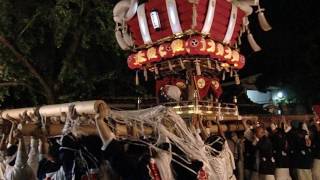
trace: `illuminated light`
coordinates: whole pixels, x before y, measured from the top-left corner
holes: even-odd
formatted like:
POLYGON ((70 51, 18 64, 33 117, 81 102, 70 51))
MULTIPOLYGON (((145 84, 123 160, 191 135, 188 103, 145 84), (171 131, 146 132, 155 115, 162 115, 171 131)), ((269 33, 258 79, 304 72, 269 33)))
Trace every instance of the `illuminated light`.
POLYGON ((226 63, 222 63, 221 66, 222 67, 226 68, 230 67, 230 65, 226 63))
POLYGON ((282 93, 281 91, 277 93, 277 98, 281 99, 282 98, 284 97, 283 91, 282 93))
POLYGON ((217 48, 216 46, 217 50, 216 55, 219 56, 223 56, 224 54, 224 47, 221 43, 217 43, 217 48))
POLYGON ((168 12, 169 17, 169 21, 171 29, 173 34, 181 34, 182 32, 181 26, 180 24, 179 17, 175 0, 166 0, 167 14, 168 12))
POLYGON ((148 49, 147 52, 147 56, 149 60, 159 58, 157 54, 157 49, 154 47, 152 47, 148 49))
POLYGON ((180 109, 182 107, 178 106, 174 106, 173 109, 180 109))
POLYGON ((209 34, 212 26, 213 19, 214 19, 216 3, 216 0, 210 0, 208 4, 207 12, 206 17, 203 28, 202 29, 201 33, 205 34, 209 34))
POLYGON ((207 46, 207 52, 212 53, 214 53, 216 49, 216 46, 214 41, 210 39, 208 41, 207 39, 207 44, 208 48, 207 46))
POLYGON ((183 40, 179 39, 174 40, 171 44, 172 52, 175 54, 180 52, 184 52, 185 51, 184 44, 185 44, 183 40))
POLYGON ((165 48, 164 44, 163 44, 159 46, 159 54, 161 57, 165 57, 167 54, 167 50, 166 52, 165 48))
POLYGON ((206 111, 207 114, 213 114, 213 111, 206 111))
POLYGON ((148 26, 147 21, 146 15, 145 12, 145 5, 144 3, 140 5, 139 6, 137 11, 138 23, 139 21, 139 26, 141 33, 142 38, 145 44, 149 44, 152 43, 152 42, 148 26))
POLYGON ((227 59, 231 59, 232 57, 232 51, 230 47, 225 47, 225 53, 224 58, 227 59))
POLYGON ((201 110, 197 110, 193 113, 198 114, 202 114, 203 111, 201 110))
POLYGON ((237 6, 232 3, 231 13, 228 26, 223 42, 223 43, 228 44, 230 43, 234 30, 237 19, 237 10, 238 10, 237 6))
POLYGON ((192 108, 195 106, 193 105, 189 105, 186 107, 192 108))
POLYGON ((181 111, 176 111, 177 114, 183 114, 183 112, 181 111))
POLYGON ((161 27, 161 25, 159 15, 157 10, 155 9, 153 9, 150 13, 152 23, 153 27, 156 31, 160 31, 161 27))
POLYGON ((144 51, 139 51, 136 55, 136 57, 135 55, 136 63, 141 64, 147 61, 146 54, 144 51))
POLYGON ((200 50, 201 51, 206 51, 206 42, 204 38, 201 38, 200 43, 201 41, 202 47, 200 50))
POLYGON ((193 110, 189 110, 188 112, 189 114, 193 114, 195 112, 193 110))
POLYGON ((234 50, 232 52, 232 58, 231 62, 238 62, 240 58, 240 55, 238 51, 234 50))

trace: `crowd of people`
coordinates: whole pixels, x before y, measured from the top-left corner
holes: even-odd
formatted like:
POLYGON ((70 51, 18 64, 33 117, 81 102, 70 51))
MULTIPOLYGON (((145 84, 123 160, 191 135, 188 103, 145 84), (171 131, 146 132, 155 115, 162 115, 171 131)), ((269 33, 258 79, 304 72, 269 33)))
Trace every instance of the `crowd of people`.
POLYGON ((277 180, 319 180, 320 178, 320 129, 319 121, 302 122, 293 120, 289 122, 284 119, 280 121, 273 121, 269 127, 264 127, 264 124, 255 123, 250 121, 244 121, 245 131, 240 133, 231 133, 227 136, 229 145, 237 163, 237 168, 236 173, 238 179, 253 180, 263 179, 268 180, 276 179, 277 180))
MULTIPOLYGON (((317 120, 306 123, 297 121, 274 121, 267 128, 265 124, 246 120, 242 121, 246 131, 240 132, 223 132, 218 121, 218 133, 214 134, 208 133, 202 124, 196 128, 196 134, 188 129, 184 121, 176 115, 175 133, 169 133, 168 128, 158 124, 157 131, 162 132, 161 137, 155 138, 150 137, 139 140, 122 139, 116 136, 105 121, 109 113, 107 108, 101 107, 97 116, 93 120, 99 135, 91 136, 77 136, 70 129, 67 120, 62 137, 47 137, 41 125, 39 125, 39 132, 28 139, 22 135, 15 123, 11 126, 10 133, 4 133, 1 140, 0 148, 1 152, 0 163, 0 180, 92 180, 96 179, 109 180, 227 180, 259 180, 291 180, 320 180, 320 126, 317 120)), ((67 118, 73 120, 77 118, 76 112, 71 108, 67 118)), ((26 114, 21 116, 20 122, 24 123, 30 118, 26 114)), ((17 121, 9 117, 7 118, 13 122, 17 121)), ((39 115, 35 115, 36 119, 40 119, 39 115)), ((167 114, 161 118, 167 118, 167 114)))

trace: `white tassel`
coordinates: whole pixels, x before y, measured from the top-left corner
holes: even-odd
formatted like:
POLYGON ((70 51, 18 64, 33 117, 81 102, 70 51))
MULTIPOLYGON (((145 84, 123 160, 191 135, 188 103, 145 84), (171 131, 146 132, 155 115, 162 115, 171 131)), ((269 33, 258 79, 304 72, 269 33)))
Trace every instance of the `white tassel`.
POLYGON ((238 38, 238 45, 241 45, 242 44, 241 37, 240 35, 238 38))
POLYGON ((196 67, 196 72, 199 77, 201 75, 201 71, 200 64, 197 60, 195 63, 196 67))
POLYGON ((148 68, 144 67, 144 75, 145 81, 148 81, 148 74, 147 69, 148 68))
POLYGON ((139 86, 139 73, 140 72, 136 71, 135 82, 136 86, 139 86))
POLYGON ((168 64, 170 71, 173 71, 173 67, 169 59, 168 64))
POLYGON ((240 79, 238 74, 235 70, 235 81, 236 85, 240 85, 240 79))
POLYGON ((258 10, 255 12, 258 13, 258 18, 259 24, 262 30, 267 31, 271 30, 272 28, 270 24, 268 22, 265 16, 263 11, 266 9, 260 8, 260 6, 258 6, 258 10))
POLYGON ((257 44, 254 38, 249 29, 247 29, 247 38, 250 45, 253 50, 254 51, 256 52, 261 51, 261 47, 257 44))
POLYGON ((218 71, 220 72, 221 70, 221 68, 218 62, 216 60, 215 65, 217 66, 215 66, 218 71))
POLYGON ((179 60, 181 68, 184 69, 185 69, 185 67, 183 61, 181 59, 179 60))
POLYGON ((212 68, 211 61, 209 58, 207 61, 208 68, 211 69, 212 68))
POLYGON ((156 76, 160 75, 159 74, 159 71, 156 64, 154 66, 154 71, 156 76))
POLYGON ((226 80, 225 79, 225 71, 223 71, 222 77, 222 81, 226 80))
POLYGON ((233 70, 231 70, 230 73, 230 77, 233 77, 233 70))

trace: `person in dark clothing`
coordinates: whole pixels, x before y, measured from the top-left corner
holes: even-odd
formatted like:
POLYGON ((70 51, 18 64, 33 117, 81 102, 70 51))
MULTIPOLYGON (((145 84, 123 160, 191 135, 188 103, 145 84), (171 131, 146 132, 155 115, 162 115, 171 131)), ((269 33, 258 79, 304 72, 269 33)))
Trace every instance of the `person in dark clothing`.
POLYGON ((258 159, 259 165, 258 164, 259 179, 261 180, 273 180, 275 179, 274 175, 275 171, 275 160, 273 156, 273 152, 272 143, 270 139, 265 134, 265 129, 261 127, 257 127, 259 128, 256 128, 255 138, 253 142, 254 147, 255 147, 258 154, 258 159))
POLYGON ((302 128, 303 123, 302 123, 298 121, 292 121, 291 123, 292 129, 288 132, 288 136, 289 152, 290 152, 289 156, 291 167, 291 176, 293 179, 302 180, 311 180, 312 178, 311 172, 312 162, 311 141, 307 131, 303 129, 302 128))
POLYGON ((310 132, 311 132, 312 141, 312 145, 313 159, 312 174, 313 180, 320 180, 320 126, 319 122, 316 122, 311 128, 310 132))
POLYGON ((245 129, 244 136, 244 143, 243 141, 244 149, 244 166, 245 176, 245 180, 253 180, 258 179, 258 168, 256 163, 256 159, 255 148, 252 143, 253 143, 254 135, 253 123, 249 121, 243 120, 243 122, 242 123, 245 129))
POLYGON ((275 168, 276 166, 275 173, 275 178, 278 180, 291 180, 289 169, 290 164, 289 159, 288 145, 287 136, 285 132, 284 128, 277 128, 273 125, 272 131, 270 135, 270 137, 273 147, 273 155, 275 159, 275 168))

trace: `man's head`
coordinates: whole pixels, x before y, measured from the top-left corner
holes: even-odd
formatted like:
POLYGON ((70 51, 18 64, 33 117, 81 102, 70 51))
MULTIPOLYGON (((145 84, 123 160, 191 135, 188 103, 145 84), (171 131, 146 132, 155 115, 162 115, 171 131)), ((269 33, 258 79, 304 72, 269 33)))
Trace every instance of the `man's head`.
POLYGON ((261 138, 264 136, 265 136, 265 129, 262 127, 257 127, 256 130, 256 137, 260 139, 261 138))

